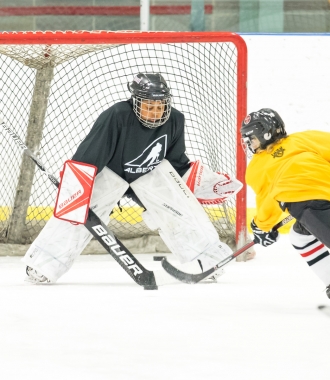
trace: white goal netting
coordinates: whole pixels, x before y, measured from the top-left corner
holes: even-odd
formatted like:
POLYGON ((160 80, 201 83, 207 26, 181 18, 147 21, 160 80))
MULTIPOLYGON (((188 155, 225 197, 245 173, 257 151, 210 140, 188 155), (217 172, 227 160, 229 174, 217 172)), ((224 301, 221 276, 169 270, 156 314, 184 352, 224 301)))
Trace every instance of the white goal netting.
MULTIPOLYGON (((242 56, 237 44, 242 42, 238 36, 234 37, 232 33, 211 33, 209 42, 206 34, 197 33, 85 32, 76 33, 77 41, 71 42, 75 32, 44 32, 10 33, 0 33, 0 59, 1 75, 0 98, 1 105, 0 114, 4 120, 38 156, 51 173, 57 177, 65 160, 70 159, 77 147, 87 134, 100 113, 118 101, 128 99, 127 84, 137 72, 161 72, 173 93, 173 106, 184 113, 186 121, 186 144, 188 157, 193 161, 199 159, 215 171, 227 172, 243 181, 245 162, 238 141, 238 126, 246 111, 246 56, 242 56)), ((0 155, 0 242, 31 243, 52 214, 57 189, 40 173, 29 158, 23 156, 10 137, 2 133, 0 155)), ((236 198, 220 206, 206 206, 205 210, 222 238, 232 242, 237 241, 239 234, 245 233, 245 193, 243 189, 236 198)), ((124 197, 109 218, 110 228, 121 238, 140 237, 153 234, 142 221, 142 208, 124 197)))

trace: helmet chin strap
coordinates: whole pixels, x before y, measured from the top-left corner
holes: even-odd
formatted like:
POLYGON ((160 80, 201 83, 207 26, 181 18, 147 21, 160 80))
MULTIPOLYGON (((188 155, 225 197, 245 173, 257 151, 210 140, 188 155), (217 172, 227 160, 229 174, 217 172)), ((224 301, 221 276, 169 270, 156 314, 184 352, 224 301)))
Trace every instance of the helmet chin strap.
POLYGON ((256 152, 254 154, 260 153, 263 149, 262 150, 261 146, 257 147, 254 151, 256 152))

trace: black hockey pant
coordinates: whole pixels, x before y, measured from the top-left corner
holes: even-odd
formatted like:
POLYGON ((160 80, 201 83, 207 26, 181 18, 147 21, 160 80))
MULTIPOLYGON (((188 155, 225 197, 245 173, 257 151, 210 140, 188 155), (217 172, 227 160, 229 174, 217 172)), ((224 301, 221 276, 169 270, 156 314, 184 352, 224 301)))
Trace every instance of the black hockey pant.
POLYGON ((292 216, 302 225, 298 227, 298 223, 293 227, 300 230, 295 231, 302 234, 308 234, 308 231, 313 235, 321 242, 330 249, 330 201, 324 200, 308 200, 310 201, 294 202, 287 202, 280 207, 283 209, 287 208, 287 209, 292 216), (307 231, 303 231, 303 226, 307 231))

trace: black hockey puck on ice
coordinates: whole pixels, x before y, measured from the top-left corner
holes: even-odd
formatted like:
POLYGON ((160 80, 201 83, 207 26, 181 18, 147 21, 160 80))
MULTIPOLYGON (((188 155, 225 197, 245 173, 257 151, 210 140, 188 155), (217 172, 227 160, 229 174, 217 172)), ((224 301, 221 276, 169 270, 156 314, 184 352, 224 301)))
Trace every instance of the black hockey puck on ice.
POLYGON ((156 285, 145 285, 144 288, 144 290, 158 290, 158 286, 156 285))
POLYGON ((166 259, 166 257, 164 256, 153 256, 153 260, 156 261, 162 261, 162 259, 166 259))

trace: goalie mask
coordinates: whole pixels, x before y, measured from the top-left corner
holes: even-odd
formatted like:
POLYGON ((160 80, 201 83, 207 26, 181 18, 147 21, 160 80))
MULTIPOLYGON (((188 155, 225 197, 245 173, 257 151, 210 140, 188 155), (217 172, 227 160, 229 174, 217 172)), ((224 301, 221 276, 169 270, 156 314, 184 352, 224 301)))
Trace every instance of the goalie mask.
POLYGON ((133 109, 137 117, 143 126, 153 129, 163 125, 169 118, 171 110, 171 95, 170 90, 165 80, 160 73, 139 73, 134 78, 132 83, 128 83, 128 88, 132 95, 133 109))
POLYGON ((252 112, 246 116, 242 124, 241 130, 242 140, 242 145, 244 150, 247 151, 246 146, 254 155, 259 148, 263 150, 269 145, 282 138, 286 137, 287 135, 285 128, 285 124, 277 112, 271 109, 263 108, 256 112, 252 112), (257 148, 252 148, 252 140, 256 138, 260 141, 260 146, 257 148))

